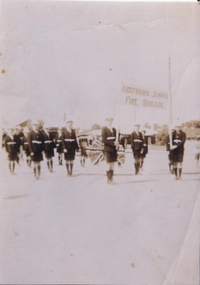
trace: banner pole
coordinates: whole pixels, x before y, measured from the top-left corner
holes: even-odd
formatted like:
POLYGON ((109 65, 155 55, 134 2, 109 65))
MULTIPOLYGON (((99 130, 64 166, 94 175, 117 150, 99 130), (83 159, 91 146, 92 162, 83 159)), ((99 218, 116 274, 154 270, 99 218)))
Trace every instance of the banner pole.
POLYGON ((170 145, 170 149, 172 149, 172 119, 173 121, 172 114, 172 95, 171 80, 171 59, 170 57, 168 58, 169 62, 169 66, 168 64, 169 70, 169 89, 170 103, 169 110, 170 108, 169 112, 170 110, 169 114, 170 120, 169 120, 170 122, 169 129, 170 145))

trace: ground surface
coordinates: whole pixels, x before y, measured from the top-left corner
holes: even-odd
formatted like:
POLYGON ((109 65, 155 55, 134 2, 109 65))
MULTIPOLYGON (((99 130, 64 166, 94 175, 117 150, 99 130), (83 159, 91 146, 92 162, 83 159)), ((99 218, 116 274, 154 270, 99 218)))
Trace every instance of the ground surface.
POLYGON ((66 176, 65 166, 59 166, 57 162, 57 153, 54 159, 54 173, 48 173, 46 162, 42 162, 42 173, 40 181, 34 180, 32 169, 27 167, 25 160, 20 162, 21 166, 16 166, 16 176, 9 175, 5 153, 2 153, 1 174, 1 243, 0 247, 1 265, 0 284, 28 284, 32 283, 99 284, 199 284, 199 247, 200 169, 196 165, 194 158, 195 146, 194 142, 187 142, 183 168, 183 181, 175 181, 174 176, 169 173, 167 153, 164 148, 151 148, 144 164, 144 169, 141 175, 134 176, 133 159, 132 154, 127 150, 125 164, 121 167, 116 166, 115 177, 116 185, 107 185, 105 173, 105 162, 94 167, 88 159, 84 168, 80 166, 79 158, 77 155, 74 167, 74 177, 70 178, 66 176))

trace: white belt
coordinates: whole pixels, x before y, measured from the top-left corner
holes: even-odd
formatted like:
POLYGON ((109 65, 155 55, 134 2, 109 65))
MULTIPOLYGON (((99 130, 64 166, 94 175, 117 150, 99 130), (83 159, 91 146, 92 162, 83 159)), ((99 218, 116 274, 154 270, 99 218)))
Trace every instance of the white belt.
POLYGON ((172 140, 175 142, 181 142, 181 140, 177 139, 172 140))
POLYGON ((70 142, 75 141, 75 139, 66 139, 64 140, 70 142))
POLYGON ((41 144, 42 142, 36 140, 32 140, 32 144, 33 143, 41 144))
POLYGON ((47 141, 44 141, 44 143, 51 143, 53 141, 49 140, 45 140, 47 141))
POLYGON ((115 140, 117 138, 115 137, 107 137, 107 140, 115 140))
POLYGON ((28 143, 29 142, 25 142, 23 143, 27 145, 28 143))
POLYGON ((16 142, 7 142, 7 145, 12 145, 16 144, 16 142))
POLYGON ((134 139, 134 142, 143 142, 139 139, 134 139))

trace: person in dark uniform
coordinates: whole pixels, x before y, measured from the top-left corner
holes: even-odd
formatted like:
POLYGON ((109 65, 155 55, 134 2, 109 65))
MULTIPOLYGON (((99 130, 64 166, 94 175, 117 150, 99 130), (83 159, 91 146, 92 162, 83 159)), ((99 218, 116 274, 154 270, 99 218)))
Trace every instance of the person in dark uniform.
POLYGON ((62 128, 60 128, 59 127, 58 132, 56 139, 56 147, 58 155, 58 159, 59 165, 62 165, 63 149, 62 144, 62 128))
POLYGON ((175 128, 175 132, 172 135, 172 143, 174 147, 173 152, 174 171, 176 179, 176 180, 180 180, 181 179, 182 171, 182 165, 184 154, 184 146, 186 139, 186 133, 181 130, 181 126, 179 125, 178 124, 175 128))
POLYGON ((22 143, 23 151, 25 152, 27 165, 30 167, 31 165, 31 159, 30 152, 28 144, 28 132, 29 134, 28 128, 26 129, 25 127, 24 133, 23 140, 22 138, 22 143))
POLYGON ((23 159, 23 144, 24 130, 21 126, 19 129, 18 135, 20 139, 20 158, 23 159))
POLYGON ((80 162, 82 167, 86 166, 85 165, 85 160, 87 157, 86 147, 88 146, 88 139, 86 135, 81 135, 80 137, 79 135, 78 141, 81 151, 81 155, 80 162))
POLYGON ((33 128, 29 133, 28 136, 28 144, 31 157, 32 160, 34 164, 33 169, 35 178, 38 179, 40 178, 41 170, 41 166, 40 162, 43 161, 43 153, 42 155, 43 149, 43 141, 44 141, 42 132, 39 132, 39 123, 36 121, 31 123, 33 128))
POLYGON ((9 169, 11 174, 15 174, 14 169, 15 171, 15 160, 16 162, 19 154, 18 149, 18 139, 14 134, 15 129, 13 128, 9 128, 7 134, 7 136, 5 138, 5 149, 8 154, 8 162, 9 169))
POLYGON ((146 156, 148 152, 148 138, 145 136, 146 132, 147 131, 143 130, 141 131, 142 137, 142 148, 140 154, 140 169, 142 169, 144 163, 144 159, 146 156))
POLYGON ((7 135, 7 130, 3 129, 2 136, 2 148, 5 147, 5 139, 7 135))
POLYGON ((117 141, 117 138, 116 129, 112 127, 113 120, 112 118, 108 118, 107 120, 106 118, 106 126, 102 128, 102 141, 104 145, 104 150, 105 158, 108 168, 106 172, 107 176, 107 180, 108 184, 115 184, 114 180, 113 182, 114 169, 115 163, 117 160, 117 149, 119 145, 117 141))
MULTIPOLYGON (((168 152, 169 168, 170 171, 173 175, 174 173, 174 169, 173 154, 173 150, 170 145, 170 136, 169 134, 166 138, 166 149, 168 152)), ((172 137, 173 135, 173 134, 175 130, 176 129, 172 129, 172 137)))
POLYGON ((66 163, 67 172, 67 176, 72 176, 73 174, 73 162, 75 158, 75 151, 79 149, 79 148, 76 137, 75 131, 73 128, 73 121, 67 121, 66 124, 66 128, 63 130, 62 135, 62 145, 65 159, 66 163))
POLYGON ((45 128, 46 132, 44 131, 43 135, 44 145, 44 150, 45 156, 47 160, 47 165, 50 172, 53 172, 53 163, 54 149, 55 145, 52 137, 50 132, 50 128, 48 127, 45 128))
POLYGON ((140 164, 141 151, 143 146, 143 140, 141 132, 139 132, 140 125, 139 124, 135 124, 134 126, 134 130, 131 134, 131 148, 133 153, 135 168, 135 174, 137 175, 139 174, 140 164))
POLYGON ((17 156, 16 161, 19 165, 20 161, 20 148, 22 144, 22 142, 20 136, 20 132, 19 127, 16 127, 14 131, 14 135, 16 140, 16 147, 18 155, 17 156))

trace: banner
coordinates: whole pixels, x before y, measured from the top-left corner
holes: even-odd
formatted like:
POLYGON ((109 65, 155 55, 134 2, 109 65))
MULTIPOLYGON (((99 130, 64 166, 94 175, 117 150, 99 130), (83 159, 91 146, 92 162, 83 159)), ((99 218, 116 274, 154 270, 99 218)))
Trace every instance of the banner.
POLYGON ((129 105, 137 107, 147 108, 164 109, 168 109, 169 97, 168 93, 151 89, 141 88, 135 87, 123 86, 121 92, 121 103, 127 105, 129 105))

